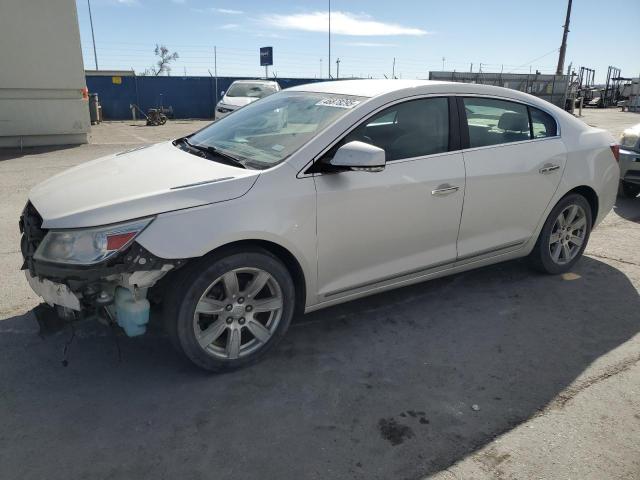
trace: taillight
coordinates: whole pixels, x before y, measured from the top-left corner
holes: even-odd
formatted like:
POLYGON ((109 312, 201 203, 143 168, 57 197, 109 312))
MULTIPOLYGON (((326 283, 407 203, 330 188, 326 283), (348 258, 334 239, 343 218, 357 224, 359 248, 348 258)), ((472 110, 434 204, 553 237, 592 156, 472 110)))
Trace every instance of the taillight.
POLYGON ((610 146, 611 150, 615 159, 615 160, 619 162, 620 149, 620 145, 618 144, 613 144, 611 145, 610 146))

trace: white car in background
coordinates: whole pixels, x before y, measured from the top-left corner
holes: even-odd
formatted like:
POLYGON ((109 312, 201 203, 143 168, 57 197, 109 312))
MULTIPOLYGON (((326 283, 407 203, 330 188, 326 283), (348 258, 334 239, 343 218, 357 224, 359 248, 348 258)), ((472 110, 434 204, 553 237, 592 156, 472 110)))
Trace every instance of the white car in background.
POLYGON ((636 198, 640 193, 640 123, 625 130, 620 139, 620 181, 619 194, 627 198, 636 198))
POLYGON ((199 367, 215 371, 239 368, 259 359, 283 337, 295 312, 309 312, 371 294, 527 255, 537 269, 553 274, 569 271, 582 255, 593 227, 603 220, 615 202, 620 171, 613 137, 604 130, 593 128, 551 104, 525 93, 493 86, 406 80, 355 80, 304 85, 276 93, 190 136, 113 155, 77 166, 34 187, 21 218, 23 265, 32 288, 63 318, 95 318, 118 323, 130 336, 144 333, 149 317, 149 300, 162 302, 167 330, 177 348, 199 367))
POLYGON ((232 82, 227 91, 221 91, 222 99, 216 104, 214 119, 218 120, 225 117, 230 113, 259 99, 280 91, 280 85, 275 81, 249 80, 240 80, 232 82))

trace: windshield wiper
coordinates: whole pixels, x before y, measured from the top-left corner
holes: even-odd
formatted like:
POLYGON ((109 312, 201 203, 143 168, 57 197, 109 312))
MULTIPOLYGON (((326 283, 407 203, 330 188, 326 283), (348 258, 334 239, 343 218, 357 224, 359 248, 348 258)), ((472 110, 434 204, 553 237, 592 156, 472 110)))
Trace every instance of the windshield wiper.
POLYGON ((230 155, 219 150, 212 146, 200 145, 193 144, 188 141, 186 136, 178 140, 186 145, 190 148, 223 159, 221 163, 225 163, 229 165, 234 166, 245 169, 248 167, 245 164, 236 158, 230 155))

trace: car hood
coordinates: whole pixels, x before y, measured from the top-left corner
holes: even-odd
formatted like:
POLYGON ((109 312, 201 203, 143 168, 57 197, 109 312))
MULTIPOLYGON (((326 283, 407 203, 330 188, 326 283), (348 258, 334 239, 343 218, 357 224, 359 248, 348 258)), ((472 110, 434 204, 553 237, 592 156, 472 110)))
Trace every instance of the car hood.
POLYGON ((186 152, 176 147, 169 141, 108 156, 76 166, 41 183, 31 190, 29 199, 43 218, 43 228, 76 228, 102 225, 228 200, 242 196, 252 187, 259 175, 259 171, 238 168, 203 158, 186 152))
POLYGON ((259 99, 255 97, 229 97, 225 95, 223 98, 221 103, 225 105, 239 107, 245 106, 259 99))

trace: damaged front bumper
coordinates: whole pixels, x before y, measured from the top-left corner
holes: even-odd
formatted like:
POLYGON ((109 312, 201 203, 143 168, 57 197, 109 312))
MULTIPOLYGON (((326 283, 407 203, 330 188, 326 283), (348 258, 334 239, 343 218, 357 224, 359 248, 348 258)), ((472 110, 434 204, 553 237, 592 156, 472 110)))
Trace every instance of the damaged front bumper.
POLYGON ((78 320, 92 318, 107 322, 115 322, 122 327, 130 337, 144 333, 149 316, 148 290, 170 271, 181 267, 186 263, 186 259, 163 259, 155 256, 135 242, 118 255, 100 264, 86 266, 57 264, 34 259, 34 253, 47 232, 41 228, 42 221, 34 207, 28 204, 21 218, 20 224, 22 235, 21 246, 24 262, 22 268, 31 287, 49 306, 53 308, 58 316, 66 320, 78 320))

